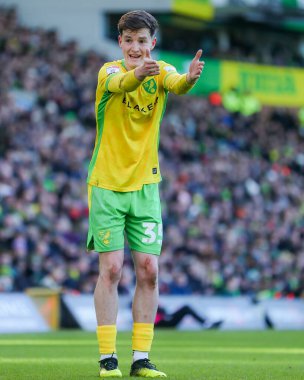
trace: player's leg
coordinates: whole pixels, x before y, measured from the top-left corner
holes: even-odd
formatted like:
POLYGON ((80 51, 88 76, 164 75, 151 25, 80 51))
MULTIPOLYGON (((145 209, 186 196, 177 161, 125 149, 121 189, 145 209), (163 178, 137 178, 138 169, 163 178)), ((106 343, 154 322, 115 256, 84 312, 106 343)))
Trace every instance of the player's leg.
POLYGON ((111 325, 116 323, 118 308, 118 284, 121 278, 124 254, 123 250, 116 250, 118 251, 100 253, 99 258, 99 275, 94 294, 94 300, 97 322, 98 326, 103 325, 111 325))
POLYGON ((117 251, 100 253, 99 258, 99 275, 94 294, 94 299, 95 309, 98 327, 97 328, 97 334, 100 356, 100 377, 121 377, 122 375, 118 368, 118 364, 116 350, 116 335, 117 333, 116 324, 118 309, 118 284, 121 277, 124 253, 122 249, 117 251))
POLYGON ((133 192, 132 197, 131 208, 126 218, 126 231, 128 239, 132 252, 136 275, 136 286, 132 309, 133 315, 133 332, 132 337, 133 363, 131 367, 131 376, 152 377, 167 377, 164 373, 157 370, 155 366, 149 361, 149 354, 153 340, 154 330, 154 324, 158 302, 158 258, 160 254, 162 241, 162 229, 161 212, 158 188, 157 184, 145 185, 141 191, 133 192))
POLYGON ((132 310, 133 320, 139 323, 154 324, 156 313, 158 305, 158 297, 159 293, 158 286, 158 256, 135 251, 133 251, 132 254, 134 262, 136 277, 136 285, 132 310))
POLYGON ((118 307, 118 294, 117 290, 122 271, 123 259, 125 212, 128 208, 128 199, 126 195, 95 187, 89 186, 88 192, 89 198, 89 229, 87 247, 99 252, 99 275, 94 295, 95 308, 97 321, 98 325, 97 330, 97 336, 100 354, 100 377, 121 377, 121 373, 118 367, 116 351, 116 323, 118 307))
POLYGON ((151 349, 154 333, 154 324, 158 303, 158 256, 135 251, 132 251, 136 275, 136 286, 132 309, 133 319, 132 350, 133 348, 133 362, 130 373, 131 376, 148 377, 166 377, 165 373, 158 370, 149 360, 149 353, 151 349))
POLYGON ((154 324, 158 303, 158 256, 136 251, 132 252, 135 267, 136 277, 136 286, 132 308, 133 320, 132 346, 133 352, 133 362, 130 373, 131 376, 148 377, 166 377, 165 373, 158 370, 149 360, 149 353, 151 349, 154 333, 154 324))

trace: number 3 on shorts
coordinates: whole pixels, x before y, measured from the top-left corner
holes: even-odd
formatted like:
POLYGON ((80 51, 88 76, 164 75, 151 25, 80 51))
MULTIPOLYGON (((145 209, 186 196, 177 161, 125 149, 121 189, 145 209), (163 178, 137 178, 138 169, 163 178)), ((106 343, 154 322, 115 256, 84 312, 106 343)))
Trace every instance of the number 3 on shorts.
POLYGON ((162 244, 162 237, 163 233, 162 228, 162 223, 145 222, 143 223, 142 224, 143 228, 145 229, 144 234, 147 237, 142 238, 142 242, 147 244, 151 244, 155 242, 157 239, 157 243, 160 244, 162 244), (157 225, 157 232, 156 234, 155 228, 157 225))

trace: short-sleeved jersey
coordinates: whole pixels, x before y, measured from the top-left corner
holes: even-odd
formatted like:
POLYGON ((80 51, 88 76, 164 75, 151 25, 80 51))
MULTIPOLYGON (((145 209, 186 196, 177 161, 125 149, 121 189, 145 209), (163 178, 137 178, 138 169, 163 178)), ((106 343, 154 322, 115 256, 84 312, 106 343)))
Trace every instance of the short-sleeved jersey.
POLYGON ((95 145, 92 158, 89 167, 87 182, 91 185, 115 191, 125 192, 139 190, 145 184, 156 183, 160 181, 161 177, 158 158, 158 152, 160 125, 166 105, 168 91, 178 94, 188 93, 192 86, 186 80, 186 74, 179 75, 173 66, 162 61, 158 62, 160 66, 160 75, 147 77, 141 82, 137 80, 134 74, 134 70, 127 71, 123 59, 107 63, 101 68, 98 77, 95 108, 97 125, 95 145))

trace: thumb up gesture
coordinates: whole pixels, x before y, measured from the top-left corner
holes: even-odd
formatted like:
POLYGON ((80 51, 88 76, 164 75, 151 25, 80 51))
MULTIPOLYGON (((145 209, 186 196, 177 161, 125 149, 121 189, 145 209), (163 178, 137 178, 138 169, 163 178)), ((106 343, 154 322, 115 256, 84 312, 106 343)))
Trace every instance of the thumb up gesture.
POLYGON ((145 77, 159 75, 160 73, 160 69, 159 65, 156 60, 153 60, 151 56, 150 49, 146 49, 146 53, 142 64, 135 69, 135 75, 139 80, 143 80, 145 77))
POLYGON ((187 74, 187 82, 191 84, 194 84, 199 78, 203 70, 205 62, 204 61, 200 61, 202 54, 203 53, 201 49, 199 50, 198 50, 189 67, 189 70, 187 74))

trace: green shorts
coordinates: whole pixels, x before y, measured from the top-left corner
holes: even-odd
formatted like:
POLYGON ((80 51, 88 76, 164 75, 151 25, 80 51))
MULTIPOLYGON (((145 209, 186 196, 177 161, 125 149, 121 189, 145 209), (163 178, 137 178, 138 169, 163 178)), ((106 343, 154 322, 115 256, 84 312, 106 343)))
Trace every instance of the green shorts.
POLYGON ((99 252, 105 252, 124 249, 124 232, 126 235, 130 249, 151 254, 160 255, 162 242, 162 229, 161 206, 160 202, 158 184, 143 185, 141 190, 129 192, 117 192, 89 185, 88 190, 89 214, 89 228, 87 242, 87 249, 99 252))

